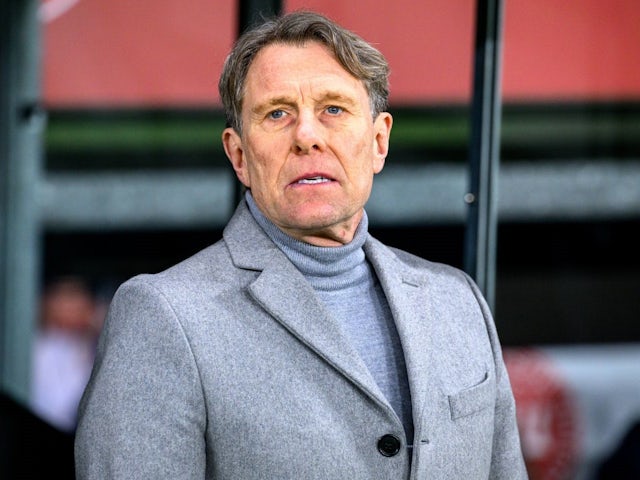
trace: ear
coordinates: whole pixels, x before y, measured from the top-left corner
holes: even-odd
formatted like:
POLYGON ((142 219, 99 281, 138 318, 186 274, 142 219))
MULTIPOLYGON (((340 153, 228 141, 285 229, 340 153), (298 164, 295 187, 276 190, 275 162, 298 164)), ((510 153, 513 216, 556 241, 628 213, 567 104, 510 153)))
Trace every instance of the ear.
POLYGON ((393 121, 391 114, 387 112, 381 112, 375 120, 374 123, 374 154, 373 169, 375 174, 379 173, 383 168, 389 149, 389 142, 393 121))
POLYGON ((231 163, 239 181, 248 188, 250 188, 250 180, 241 137, 233 128, 226 128, 222 134, 222 141, 226 155, 231 163))

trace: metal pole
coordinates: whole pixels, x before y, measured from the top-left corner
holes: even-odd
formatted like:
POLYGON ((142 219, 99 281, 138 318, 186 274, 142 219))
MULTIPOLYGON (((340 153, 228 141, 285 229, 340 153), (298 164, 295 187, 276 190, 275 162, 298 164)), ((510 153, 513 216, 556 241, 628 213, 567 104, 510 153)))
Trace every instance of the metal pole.
POLYGON ((282 11, 282 0, 239 0, 238 19, 238 35, 242 34, 246 30, 251 27, 261 23, 266 19, 279 15, 282 11))
POLYGON ((37 198, 44 126, 44 115, 39 108, 39 27, 36 13, 39 4, 38 0, 3 0, 0 24, 0 388, 22 403, 27 403, 29 394, 31 359, 31 347, 37 312, 40 258, 39 221, 37 198))
MULTIPOLYGON (((253 26, 260 24, 266 19, 282 14, 282 0, 240 0, 238 11, 238 27, 237 31, 239 36, 248 29, 253 26)), ((244 186, 235 178, 233 191, 234 199, 232 203, 232 214, 236 206, 244 196, 244 186)))
POLYGON ((474 78, 471 117, 471 133, 469 159, 470 167, 470 179, 469 190, 465 197, 465 201, 468 205, 468 212, 465 245, 465 269, 475 280, 485 296, 490 307, 494 308, 497 240, 497 210, 501 107, 500 90, 503 0, 477 0, 474 66, 474 78))

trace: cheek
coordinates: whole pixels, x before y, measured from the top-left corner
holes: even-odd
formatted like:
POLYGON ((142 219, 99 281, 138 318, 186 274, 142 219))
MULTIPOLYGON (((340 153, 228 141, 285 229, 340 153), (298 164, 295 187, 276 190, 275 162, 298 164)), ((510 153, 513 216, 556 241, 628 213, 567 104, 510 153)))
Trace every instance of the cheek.
POLYGON ((354 161, 354 166, 363 178, 363 181, 367 181, 366 179, 377 172, 379 160, 375 154, 375 150, 372 146, 373 142, 366 139, 366 136, 363 141, 355 143, 352 152, 352 158, 354 161))
POLYGON ((279 165, 275 156, 263 150, 257 151, 252 149, 247 157, 247 173, 248 177, 251 182, 253 190, 260 189, 264 190, 269 188, 269 186, 277 181, 279 165))

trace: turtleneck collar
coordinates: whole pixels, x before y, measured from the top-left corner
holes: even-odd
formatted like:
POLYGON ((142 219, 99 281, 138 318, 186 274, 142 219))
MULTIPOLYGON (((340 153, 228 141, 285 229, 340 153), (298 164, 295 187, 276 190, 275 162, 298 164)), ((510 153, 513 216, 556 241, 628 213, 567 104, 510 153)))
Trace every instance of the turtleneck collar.
POLYGON ((245 197, 250 211, 257 222, 269 237, 283 252, 315 289, 327 291, 345 288, 359 284, 370 273, 368 265, 365 260, 363 246, 368 237, 368 219, 365 211, 352 241, 345 245, 334 247, 319 247, 298 240, 285 233, 266 217, 257 206, 250 192, 247 190, 245 197))

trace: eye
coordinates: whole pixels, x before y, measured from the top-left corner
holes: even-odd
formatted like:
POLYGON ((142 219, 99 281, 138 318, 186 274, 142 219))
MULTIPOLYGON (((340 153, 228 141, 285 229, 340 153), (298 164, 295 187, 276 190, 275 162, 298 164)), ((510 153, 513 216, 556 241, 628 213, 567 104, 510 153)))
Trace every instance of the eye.
POLYGON ((269 118, 277 120, 278 119, 282 119, 280 118, 284 117, 285 113, 283 110, 275 110, 269 113, 269 118))
POLYGON ((328 113, 331 115, 337 115, 341 113, 342 113, 343 109, 341 107, 335 106, 330 106, 326 108, 327 113, 328 113))

